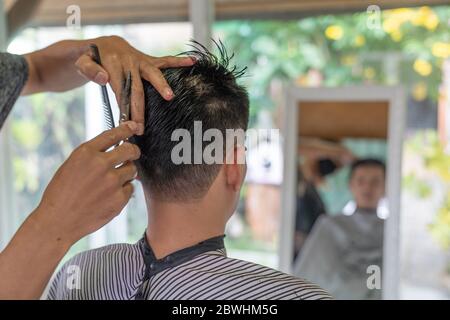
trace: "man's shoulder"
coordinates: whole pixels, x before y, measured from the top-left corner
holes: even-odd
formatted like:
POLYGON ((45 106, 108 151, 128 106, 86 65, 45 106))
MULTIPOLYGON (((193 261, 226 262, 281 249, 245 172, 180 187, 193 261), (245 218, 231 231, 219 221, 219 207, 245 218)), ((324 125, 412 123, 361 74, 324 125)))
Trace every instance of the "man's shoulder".
POLYGON ((61 267, 60 272, 67 272, 68 267, 72 269, 77 268, 82 272, 86 274, 93 269, 98 270, 102 270, 106 268, 110 268, 115 265, 121 265, 131 263, 136 264, 142 260, 143 261, 142 255, 139 246, 135 244, 117 243, 81 252, 75 255, 71 258, 61 267))
POLYGON ((84 261, 88 258, 95 258, 97 261, 119 258, 125 255, 132 256, 140 256, 141 252, 138 245, 134 244, 122 243, 118 243, 116 244, 112 244, 97 248, 80 252, 71 258, 68 262, 84 261))
POLYGON ((332 230, 339 230, 343 229, 345 230, 352 221, 352 217, 341 213, 341 214, 328 215, 324 215, 316 222, 317 226, 317 229, 322 229, 322 231, 326 231, 328 232, 332 230))
POLYGON ((239 294, 236 290, 237 295, 244 293, 243 297, 246 299, 284 299, 288 300, 319 299, 331 299, 331 295, 318 286, 308 281, 269 267, 243 260, 226 257, 230 265, 233 265, 232 272, 224 273, 223 271, 219 272, 220 276, 228 277, 230 282, 236 282, 240 284, 239 294))
POLYGON ((89 299, 97 297, 87 295, 87 290, 94 282, 98 285, 114 282, 123 278, 127 274, 125 270, 133 271, 133 274, 137 275, 143 272, 143 259, 138 245, 134 244, 129 244, 121 243, 119 244, 113 244, 81 252, 76 255, 63 264, 52 280, 47 297, 50 299, 70 299, 74 298, 79 299, 89 299))

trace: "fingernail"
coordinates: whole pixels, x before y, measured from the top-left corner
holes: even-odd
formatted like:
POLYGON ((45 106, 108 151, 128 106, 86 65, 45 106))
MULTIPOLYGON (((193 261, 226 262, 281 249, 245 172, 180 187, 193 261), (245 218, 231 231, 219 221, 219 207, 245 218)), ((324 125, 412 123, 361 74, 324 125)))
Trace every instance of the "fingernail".
POLYGON ((144 124, 140 123, 138 123, 137 126, 138 127, 137 131, 137 135, 143 135, 144 133, 145 128, 144 124))
MULTIPOLYGON (((135 144, 136 152, 137 159, 139 159, 141 155, 141 150, 140 152, 139 146, 138 148, 135 144)), ((136 174, 137 176, 137 173, 136 174)))
POLYGON ((101 84, 106 84, 107 82, 107 75, 103 72, 99 71, 101 72, 98 72, 94 79, 95 82, 101 84))
POLYGON ((139 129, 138 125, 137 123, 132 121, 127 121, 129 122, 125 122, 128 127, 135 133, 137 133, 139 129))
POLYGON ((172 90, 170 89, 166 89, 165 92, 166 97, 169 99, 173 98, 174 94, 172 90))
POLYGON ((190 56, 190 58, 194 64, 195 63, 197 62, 197 58, 193 56, 190 56))

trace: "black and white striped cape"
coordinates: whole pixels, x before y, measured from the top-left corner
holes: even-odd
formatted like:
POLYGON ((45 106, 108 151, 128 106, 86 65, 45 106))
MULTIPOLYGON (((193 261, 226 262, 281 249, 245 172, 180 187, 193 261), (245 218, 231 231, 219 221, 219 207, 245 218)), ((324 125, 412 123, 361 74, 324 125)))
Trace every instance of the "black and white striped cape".
POLYGON ((306 281, 267 267, 253 263, 227 257, 223 242, 223 236, 213 238, 171 254, 162 259, 156 259, 144 236, 137 244, 115 244, 80 253, 63 265, 53 280, 49 289, 47 299, 106 299, 110 300, 145 299, 151 300, 174 299, 186 300, 227 299, 249 300, 260 299, 288 300, 317 299, 331 299, 330 295, 319 287, 306 281))

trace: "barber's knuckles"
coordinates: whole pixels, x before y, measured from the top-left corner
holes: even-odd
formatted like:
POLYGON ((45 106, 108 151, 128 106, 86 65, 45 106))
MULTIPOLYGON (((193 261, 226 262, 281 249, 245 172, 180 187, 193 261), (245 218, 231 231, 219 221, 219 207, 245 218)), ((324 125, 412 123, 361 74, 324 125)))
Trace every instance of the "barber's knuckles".
POLYGON ((122 147, 123 152, 129 156, 129 160, 136 160, 140 157, 141 153, 139 148, 135 145, 131 143, 127 142, 125 142, 119 147, 122 147))
POLYGON ((150 61, 152 65, 159 69, 162 68, 173 67, 177 67, 183 65, 182 62, 187 58, 183 57, 164 56, 162 57, 152 57, 150 61))
POLYGON ((91 176, 100 176, 106 174, 108 171, 115 175, 116 166, 123 162, 135 160, 139 158, 140 152, 138 147, 130 143, 127 142, 118 147, 119 150, 114 150, 110 152, 99 152, 94 149, 87 143, 82 144, 81 146, 74 150, 70 157, 71 170, 82 171, 86 171, 91 176), (118 158, 120 151, 121 158, 118 158))
POLYGON ((134 180, 137 174, 137 168, 135 164, 131 162, 129 162, 120 167, 120 168, 118 171, 120 176, 121 182, 122 185, 128 182, 134 180))
POLYGON ((137 129, 133 130, 126 124, 120 126, 104 132, 94 139, 89 142, 90 146, 96 149, 96 151, 103 151, 132 136, 136 133, 137 129))

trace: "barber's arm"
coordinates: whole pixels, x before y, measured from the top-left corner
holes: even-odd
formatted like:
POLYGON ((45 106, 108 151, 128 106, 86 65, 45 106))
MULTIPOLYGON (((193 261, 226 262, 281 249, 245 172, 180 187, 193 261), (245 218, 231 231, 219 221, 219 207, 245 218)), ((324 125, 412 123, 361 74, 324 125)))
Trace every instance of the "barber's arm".
POLYGON ((130 71, 132 75, 131 114, 131 119, 138 123, 140 132, 143 132, 144 114, 144 96, 141 78, 145 79, 151 83, 165 99, 170 100, 173 96, 173 92, 159 69, 164 68, 190 66, 195 62, 191 57, 153 57, 145 54, 135 49, 125 40, 117 36, 109 36, 86 40, 66 40, 58 42, 46 48, 24 55, 28 63, 29 75, 28 80, 22 92, 23 95, 47 91, 54 91, 58 92, 69 90, 84 84, 88 79, 100 84, 110 84, 119 102, 124 74, 130 71), (99 49, 103 68, 93 61, 89 47, 90 44, 96 44, 99 49))
POLYGON ((100 228, 119 214, 132 195, 133 189, 131 182, 136 176, 136 168, 132 161, 139 158, 140 152, 136 145, 125 143, 108 152, 106 150, 120 141, 135 135, 138 129, 135 122, 127 122, 116 128, 105 132, 74 150, 70 157, 59 169, 45 190, 41 203, 22 225, 8 245, 0 254, 0 299, 39 299, 53 272, 64 255, 76 241, 100 228), (116 168, 121 163, 125 164, 116 168))
POLYGON ((133 146, 126 143, 110 152, 103 152, 123 139, 143 132, 144 100, 141 78, 148 80, 162 95, 165 99, 171 99, 173 94, 159 69, 168 67, 189 66, 195 62, 190 58, 168 57, 157 58, 146 55, 133 48, 123 39, 114 36, 80 41, 66 40, 54 44, 44 49, 25 55, 26 64, 17 56, 5 54, 0 57, 0 80, 2 96, 0 100, 0 129, 22 87, 21 95, 47 91, 64 91, 80 86, 88 80, 92 80, 100 84, 110 83, 119 101, 123 73, 131 71, 133 78, 131 113, 134 125, 116 128, 106 132, 77 148, 57 172, 47 188, 40 204, 22 225, 6 248, 0 254, 0 299, 36 299, 40 297, 54 270, 69 248, 82 237, 100 228, 117 215, 127 203, 132 193, 132 185, 128 182, 133 179, 136 171, 132 164, 116 168, 117 164, 136 159, 140 152, 133 146), (91 57, 89 49, 89 44, 96 44, 100 52, 103 68, 95 63, 91 57), (23 88, 22 86, 27 70, 28 78, 23 88), (10 76, 17 78, 17 81, 6 80, 10 76))

